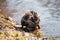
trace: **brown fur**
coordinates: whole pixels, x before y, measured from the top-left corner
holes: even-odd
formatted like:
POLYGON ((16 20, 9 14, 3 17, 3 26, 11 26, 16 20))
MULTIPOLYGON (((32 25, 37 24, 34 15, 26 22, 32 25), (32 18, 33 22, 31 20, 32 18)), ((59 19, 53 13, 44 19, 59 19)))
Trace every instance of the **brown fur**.
POLYGON ((22 18, 21 22, 22 28, 24 26, 28 26, 29 25, 31 21, 30 20, 32 16, 32 14, 28 13, 26 13, 22 18))
POLYGON ((27 13, 22 17, 21 24, 23 29, 23 26, 27 26, 25 27, 28 28, 29 31, 33 31, 33 30, 37 29, 37 25, 39 30, 40 29, 39 22, 40 22, 40 18, 38 16, 36 12, 32 11, 31 11, 27 13))
POLYGON ((40 18, 37 14, 37 12, 31 11, 30 11, 33 15, 33 16, 32 20, 31 18, 32 22, 34 22, 34 27, 37 27, 38 25, 38 29, 40 29, 40 25, 39 27, 40 22, 40 18))

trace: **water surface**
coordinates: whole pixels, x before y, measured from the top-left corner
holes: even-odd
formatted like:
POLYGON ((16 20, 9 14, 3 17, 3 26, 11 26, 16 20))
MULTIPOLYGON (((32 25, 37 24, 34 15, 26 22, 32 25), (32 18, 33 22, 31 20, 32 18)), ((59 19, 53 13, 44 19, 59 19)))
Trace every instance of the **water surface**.
POLYGON ((59 36, 60 35, 60 6, 59 5, 60 5, 60 0, 7 0, 5 2, 1 3, 2 5, 1 6, 2 6, 1 8, 3 9, 3 8, 6 8, 3 10, 3 13, 7 13, 5 15, 7 14, 7 16, 10 16, 13 17, 18 22, 20 23, 21 17, 24 15, 25 12, 32 10, 36 11, 40 17, 40 19, 41 19, 40 26, 41 26, 41 29, 43 32, 44 33, 44 36, 50 36, 50 35, 53 35, 53 36, 59 36), (4 7, 2 8, 2 7, 4 7))

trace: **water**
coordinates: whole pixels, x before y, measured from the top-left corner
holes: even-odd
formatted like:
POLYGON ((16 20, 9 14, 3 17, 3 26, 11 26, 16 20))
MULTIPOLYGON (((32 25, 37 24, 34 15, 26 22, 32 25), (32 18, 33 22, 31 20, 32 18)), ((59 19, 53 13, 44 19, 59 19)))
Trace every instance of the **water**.
POLYGON ((4 11, 3 9, 3 13, 7 13, 4 15, 8 14, 6 15, 9 16, 13 17, 16 21, 20 23, 21 18, 24 14, 24 13, 28 11, 33 10, 37 12, 38 12, 39 15, 41 20, 40 24, 42 32, 44 33, 44 37, 45 35, 46 37, 51 35, 55 36, 59 36, 60 34, 60 30, 59 32, 60 28, 60 5, 59 7, 60 3, 60 0, 11 0, 13 1, 9 0, 5 0, 7 1, 2 3, 4 3, 3 7, 5 7, 4 11))

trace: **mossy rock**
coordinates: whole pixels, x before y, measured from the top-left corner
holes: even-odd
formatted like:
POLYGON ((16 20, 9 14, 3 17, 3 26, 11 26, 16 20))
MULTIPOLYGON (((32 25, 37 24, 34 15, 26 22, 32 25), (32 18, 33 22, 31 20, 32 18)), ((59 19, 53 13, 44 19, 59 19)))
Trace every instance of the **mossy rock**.
POLYGON ((34 31, 35 36, 39 37, 43 37, 43 35, 41 33, 40 29, 38 29, 34 31))
POLYGON ((10 24, 9 23, 5 23, 6 28, 7 27, 10 27, 10 24))

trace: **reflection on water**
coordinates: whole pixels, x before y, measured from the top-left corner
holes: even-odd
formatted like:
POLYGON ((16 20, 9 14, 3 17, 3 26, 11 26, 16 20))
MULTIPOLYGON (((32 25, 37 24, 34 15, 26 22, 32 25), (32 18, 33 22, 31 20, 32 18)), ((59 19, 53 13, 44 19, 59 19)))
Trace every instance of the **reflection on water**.
MULTIPOLYGON (((54 36, 59 36, 60 34, 59 30, 60 28, 60 5, 59 7, 60 3, 59 4, 60 1, 58 0, 11 0, 13 1, 9 0, 5 0, 7 1, 5 2, 3 7, 6 6, 4 10, 3 9, 4 13, 9 14, 7 16, 12 16, 16 21, 20 23, 20 21, 21 17, 25 14, 24 13, 30 10, 34 10, 34 11, 38 12, 39 16, 40 14, 41 23, 41 25, 40 23, 42 30, 43 28, 42 32, 43 31, 45 36, 53 35, 54 36), (11 14, 12 14, 13 15, 11 15, 11 14)), ((0 4, 1 4, 1 3, 0 2, 0 4)))

